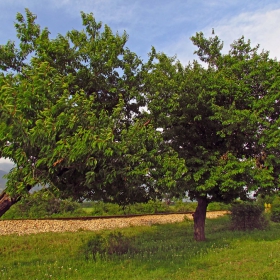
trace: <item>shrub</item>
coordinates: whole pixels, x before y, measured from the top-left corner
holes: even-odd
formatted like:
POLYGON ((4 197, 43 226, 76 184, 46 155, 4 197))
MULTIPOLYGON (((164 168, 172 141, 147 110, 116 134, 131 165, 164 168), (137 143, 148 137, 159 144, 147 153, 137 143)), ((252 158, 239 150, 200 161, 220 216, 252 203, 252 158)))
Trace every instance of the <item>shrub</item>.
POLYGON ((272 203, 271 212, 271 220, 274 222, 280 222, 280 197, 278 196, 276 197, 275 197, 272 203))
POLYGON ((88 259, 92 258, 95 260, 97 255, 99 254, 102 256, 104 255, 106 251, 105 240, 100 234, 96 234, 94 237, 87 241, 87 242, 81 249, 84 254, 87 260, 88 259))
POLYGON ((63 200, 58 198, 52 195, 48 190, 44 189, 39 191, 38 191, 23 199, 16 204, 8 211, 3 215, 3 219, 28 218, 45 218, 50 217, 55 215, 68 213, 69 214, 74 212, 80 207, 79 203, 68 200, 63 200))
POLYGON ((81 250, 84 255, 86 259, 91 259, 96 260, 97 256, 99 256, 102 258, 109 255, 122 255, 132 251, 135 251, 135 249, 132 245, 131 239, 128 239, 130 238, 124 236, 121 232, 114 232, 109 234, 109 235, 105 237, 100 234, 96 234, 90 239, 82 246, 81 250))
POLYGON ((121 232, 117 232, 113 233, 110 233, 107 238, 107 247, 106 245, 107 253, 110 255, 114 254, 118 255, 122 255, 128 253, 132 247, 131 243, 129 238, 125 237, 121 232))
POLYGON ((95 202, 93 201, 86 201, 82 202, 82 205, 80 205, 84 208, 92 208, 94 206, 95 202))
POLYGON ((97 202, 93 202, 92 206, 90 208, 92 209, 90 213, 91 215, 96 216, 103 216, 114 215, 123 214, 122 208, 118 205, 113 203, 104 203, 103 201, 99 201, 97 202))
POLYGON ((267 195, 263 196, 259 195, 257 198, 257 203, 261 205, 265 205, 265 203, 268 204, 272 204, 273 201, 275 197, 274 195, 267 195))
POLYGON ((197 202, 189 202, 177 201, 174 206, 174 211, 177 212, 188 212, 192 211, 191 212, 195 211, 195 210, 197 206, 197 202))
POLYGON ((126 213, 137 214, 147 214, 162 213, 169 212, 169 206, 165 203, 162 202, 158 200, 155 201, 151 200, 146 203, 137 203, 130 205, 125 209, 126 213))
POLYGON ((233 230, 244 230, 263 229, 267 227, 268 225, 268 221, 264 215, 264 207, 255 203, 251 202, 239 202, 241 203, 236 203, 232 205, 231 210, 231 226, 233 230))
POLYGON ((208 211, 218 211, 229 210, 230 206, 231 205, 220 202, 213 202, 209 203, 209 204, 207 208, 208 211))

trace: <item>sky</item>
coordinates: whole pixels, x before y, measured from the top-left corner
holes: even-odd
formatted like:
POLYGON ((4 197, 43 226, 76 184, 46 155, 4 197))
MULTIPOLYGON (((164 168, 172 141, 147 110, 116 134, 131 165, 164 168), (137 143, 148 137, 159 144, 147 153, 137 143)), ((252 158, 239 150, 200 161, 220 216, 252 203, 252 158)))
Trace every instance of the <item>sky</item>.
POLYGON ((31 12, 37 15, 37 22, 43 28, 47 26, 53 38, 59 33, 64 34, 69 30, 76 29, 81 30, 82 28, 80 12, 91 13, 95 16, 96 20, 108 25, 113 31, 121 33, 125 30, 129 36, 127 47, 139 55, 143 60, 147 60, 152 45, 159 51, 164 52, 170 56, 176 56, 185 65, 196 57, 193 54, 195 48, 189 38, 202 30, 206 37, 211 36, 212 28, 224 43, 224 48, 227 52, 231 43, 244 35, 246 40, 250 39, 253 45, 260 44, 261 49, 269 50, 272 58, 280 57, 279 47, 280 43, 280 0, 274 0, 171 0, 42 0, 0 0, 0 44, 4 44, 9 40, 16 40, 14 25, 17 11, 24 14, 27 7, 31 12))
MULTIPOLYGON (((189 38, 202 30, 206 37, 210 37, 214 27, 215 33, 224 43, 224 52, 228 51, 232 42, 244 36, 246 40, 250 39, 253 45, 260 44, 260 48, 269 51, 272 58, 280 59, 280 0, 171 0, 40 0, 0 0, 0 44, 6 44, 8 40, 16 41, 16 35, 14 27, 15 19, 17 12, 24 14, 26 7, 37 16, 37 23, 43 28, 47 26, 53 38, 70 30, 75 29, 79 30, 83 29, 80 12, 91 13, 95 16, 96 20, 108 25, 113 31, 121 33, 125 30, 129 36, 127 47, 141 57, 144 61, 148 59, 148 54, 153 46, 159 51, 163 52, 170 56, 176 56, 185 65, 195 58, 194 54, 195 48, 189 38)), ((0 164, 8 161, 0 158, 0 164)))

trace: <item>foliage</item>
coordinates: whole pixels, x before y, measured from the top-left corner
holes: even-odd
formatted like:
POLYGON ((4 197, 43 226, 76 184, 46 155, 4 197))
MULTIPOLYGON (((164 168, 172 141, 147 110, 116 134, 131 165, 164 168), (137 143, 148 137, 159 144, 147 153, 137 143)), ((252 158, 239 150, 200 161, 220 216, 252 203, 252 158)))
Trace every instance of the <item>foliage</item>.
POLYGON ((1 217, 4 219, 11 219, 34 218, 43 218, 52 217, 60 215, 63 216, 67 216, 78 215, 78 209, 80 208, 80 204, 76 202, 69 200, 63 200, 53 194, 47 189, 42 190, 37 192, 27 197, 23 198, 20 202, 15 205, 6 213, 1 217))
MULTIPOLYGON (((112 203, 105 203, 101 201, 95 202, 91 204, 91 207, 85 209, 88 214, 95 216, 117 215, 136 214, 145 214, 164 213, 172 211, 172 210, 169 206, 162 202, 158 200, 155 201, 151 200, 147 201, 149 202, 141 203, 137 203, 129 204, 124 207, 120 207, 119 205, 112 203)), ((81 206, 83 207, 83 203, 81 206)))
POLYGON ((21 14, 17 14, 16 30, 19 44, 11 41, 0 47, 0 66, 2 71, 0 75, 0 156, 14 160, 16 166, 9 175, 6 191, 12 195, 23 195, 36 184, 48 185, 58 190, 62 198, 71 198, 81 201, 85 199, 113 201, 123 205, 130 203, 148 200, 161 194, 161 189, 167 191, 186 170, 183 161, 178 159, 177 154, 164 144, 160 132, 155 130, 148 119, 142 116, 139 108, 144 105, 141 94, 143 85, 142 72, 142 61, 125 46, 128 38, 127 34, 114 34, 106 24, 103 29, 101 22, 96 22, 92 14, 81 13, 84 31, 72 30, 63 35, 60 34, 52 40, 48 28, 42 29, 35 22, 36 16, 26 9, 26 18, 21 14))
POLYGON ((127 208, 128 209, 124 209, 125 213, 146 214, 165 213, 170 212, 171 210, 171 208, 166 205, 166 203, 159 201, 160 200, 154 201, 151 200, 146 203, 138 203, 133 205, 129 205, 127 208))
POLYGON ((223 44, 217 36, 206 39, 202 33, 197 33, 191 39, 198 49, 196 52, 202 64, 195 60, 184 67, 175 57, 170 57, 153 49, 150 55, 150 60, 146 63, 147 73, 145 77, 145 94, 148 110, 147 114, 157 128, 161 128, 164 140, 174 149, 185 162, 188 172, 178 180, 174 193, 184 194, 187 190, 189 196, 198 201, 198 205, 195 226, 200 225, 199 232, 202 232, 205 218, 205 204, 213 201, 220 202, 230 202, 237 198, 244 200, 248 198, 251 191, 259 193, 268 193, 279 188, 280 163, 279 151, 280 73, 280 63, 276 60, 270 59, 268 52, 258 50, 258 46, 254 47, 242 37, 231 44, 229 52, 222 54, 223 44))
POLYGON ((105 244, 105 238, 100 235, 101 234, 96 234, 96 235, 86 242, 86 244, 80 249, 82 254, 84 254, 86 259, 93 258, 95 261, 96 259, 96 255, 100 255, 99 254, 102 256, 104 255, 106 251, 105 244))
POLYGON ((82 203, 82 207, 85 208, 92 208, 96 203, 97 202, 91 201, 85 201, 82 203))
POLYGON ((209 204, 207 208, 208 211, 222 211, 229 210, 230 208, 230 204, 226 204, 221 202, 213 202, 209 203, 209 204))
POLYGON ((280 197, 278 196, 276 196, 273 201, 272 203, 271 216, 271 220, 274 222, 278 222, 279 224, 280 220, 280 197))
POLYGON ((84 244, 80 250, 87 260, 91 258, 92 259, 96 260, 97 256, 101 257, 103 260, 105 256, 114 255, 121 255, 126 254, 135 250, 132 245, 131 240, 120 232, 112 232, 105 236, 100 235, 102 234, 97 234, 92 237, 84 244))
MULTIPOLYGON (((39 218, 75 217, 94 216, 122 215, 137 214, 175 213, 194 212, 197 206, 197 202, 189 202, 175 201, 174 205, 168 205, 164 202, 151 200, 145 203, 135 203, 127 205, 123 207, 113 203, 106 203, 101 201, 97 202, 91 202, 79 203, 69 200, 62 200, 45 190, 44 193, 36 193, 26 198, 24 198, 1 217, 1 219, 8 220, 6 219, 39 218)), ((221 203, 210 203, 208 210, 213 211, 228 210, 228 206, 221 203)))
POLYGON ((207 62, 208 66, 204 67, 196 61, 190 63, 185 67, 173 57, 168 57, 163 53, 158 53, 153 49, 146 67, 151 71, 146 76, 146 94, 148 109, 157 127, 161 127, 164 139, 177 151, 180 157, 185 159, 188 172, 183 180, 178 181, 178 190, 183 192, 188 190, 191 197, 206 197, 210 201, 230 201, 238 197, 244 198, 250 191, 258 189, 278 188, 278 152, 275 138, 271 136, 280 132, 277 127, 279 110, 279 65, 278 61, 270 59, 268 52, 258 52, 258 47, 252 47, 242 38, 233 43, 228 54, 221 54, 222 44, 218 37, 206 39, 202 33, 198 33, 191 39, 198 48, 197 54, 203 62, 207 62))
MULTIPOLYGON (((122 255, 111 255, 106 258, 98 258, 94 261, 91 257, 86 261, 80 250, 95 234, 91 232, 83 231, 72 233, 47 233, 41 234, 0 236, 0 276, 2 280, 15 279, 25 280, 30 279, 112 279, 116 280, 129 279, 172 279, 176 280, 197 279, 275 279, 279 278, 280 270, 279 261, 280 257, 279 246, 280 225, 275 223, 268 230, 245 232, 228 230, 228 216, 219 219, 207 220, 207 231, 208 239, 206 243, 192 241, 192 224, 180 223, 165 225, 155 225, 151 227, 132 227, 118 230, 123 236, 128 237, 135 251, 122 255)), ((116 231, 105 230, 97 233, 103 238, 116 231)))
POLYGON ((116 204, 110 203, 105 203, 101 201, 97 202, 94 202, 88 212, 91 215, 96 216, 111 215, 115 215, 122 214, 123 212, 121 207, 116 204))
POLYGON ((244 230, 263 229, 267 227, 268 225, 268 221, 266 217, 264 215, 264 206, 259 205, 255 203, 248 201, 250 202, 239 202, 233 204, 231 208, 231 226, 233 230, 244 230))
POLYGON ((171 211, 178 212, 190 212, 195 211, 195 210, 197 206, 197 202, 190 202, 176 201, 174 205, 175 206, 171 206, 169 207, 173 210, 171 211))
POLYGON ((260 195, 258 196, 257 197, 256 201, 259 205, 263 205, 262 206, 266 204, 264 203, 268 204, 272 204, 273 201, 275 197, 275 195, 263 195, 265 196, 260 195))
POLYGON ((199 201, 195 216, 195 226, 200 239, 204 240, 205 213, 209 202, 230 202, 236 198, 247 199, 251 190, 264 195, 279 190, 280 160, 279 154, 280 63, 275 59, 270 59, 267 51, 260 52, 258 46, 254 47, 242 37, 232 43, 227 54, 222 53, 223 44, 217 36, 205 38, 202 32, 190 38, 197 48, 197 54, 202 63, 194 61, 185 66, 174 58, 152 49, 148 63, 143 63, 137 55, 125 47, 128 38, 127 34, 114 34, 108 26, 95 21, 92 14, 80 13, 85 31, 72 30, 51 40, 48 29, 42 29, 35 22, 36 16, 26 9, 26 17, 17 13, 16 29, 19 45, 11 41, 0 47, 0 150, 0 156, 12 159, 17 167, 8 175, 7 192, 18 197, 39 183, 56 188, 64 199, 70 197, 80 201, 87 199, 118 203, 124 205, 159 198, 167 192, 171 197, 184 195, 187 191, 190 198, 199 201), (146 106, 148 111, 140 112, 146 106))

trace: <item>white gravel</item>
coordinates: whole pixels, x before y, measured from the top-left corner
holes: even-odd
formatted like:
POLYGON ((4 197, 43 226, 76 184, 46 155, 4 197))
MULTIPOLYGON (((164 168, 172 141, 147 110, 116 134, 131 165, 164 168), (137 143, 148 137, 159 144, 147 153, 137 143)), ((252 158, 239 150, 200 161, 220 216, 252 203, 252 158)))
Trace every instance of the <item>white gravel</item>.
MULTIPOLYGON (((19 235, 39 233, 46 232, 73 232, 81 230, 95 231, 103 229, 123 228, 124 227, 150 225, 155 224, 174 223, 183 221, 185 216, 192 219, 192 214, 170 214, 168 215, 152 215, 136 217, 130 217, 101 219, 87 220, 4 220, 0 221, 0 235, 4 235, 15 234, 19 235)), ((219 211, 215 212, 207 212, 207 218, 215 218, 223 215, 227 213, 226 211, 219 211)))

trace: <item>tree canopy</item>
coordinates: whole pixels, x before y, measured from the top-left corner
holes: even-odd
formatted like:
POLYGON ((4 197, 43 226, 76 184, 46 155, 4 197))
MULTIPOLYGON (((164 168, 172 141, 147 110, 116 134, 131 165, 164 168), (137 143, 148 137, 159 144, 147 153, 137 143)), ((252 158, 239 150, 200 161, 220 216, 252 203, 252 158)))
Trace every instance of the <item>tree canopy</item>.
MULTIPOLYGON (((261 192, 276 191, 279 187, 279 99, 280 95, 279 86, 279 62, 269 58, 269 53, 264 51, 260 52, 258 47, 250 47, 250 41, 246 42, 243 37, 233 43, 227 55, 222 53, 223 44, 217 36, 206 39, 202 33, 198 33, 190 39, 199 48, 196 52, 202 62, 193 61, 185 67, 173 57, 168 56, 153 49, 150 55, 150 60, 147 64, 148 71, 145 80, 145 92, 148 103, 148 109, 156 127, 161 127, 164 139, 185 161, 188 171, 177 183, 177 190, 188 191, 190 196, 198 201, 199 206, 194 218, 202 219, 201 228, 198 232, 199 236, 204 226, 205 213, 207 205, 210 201, 231 201, 236 198, 247 199, 252 191, 261 192)), ((204 240, 204 233, 196 238, 204 240)))
POLYGON ((103 29, 101 22, 96 22, 92 14, 81 14, 85 30, 80 31, 74 30, 70 31, 64 36, 60 34, 52 40, 48 29, 41 29, 35 22, 36 16, 26 9, 26 17, 17 13, 16 31, 20 44, 10 41, 0 48, 0 65, 1 69, 0 80, 1 93, 0 100, 1 129, 0 134, 0 156, 12 159, 17 165, 9 174, 6 192, 12 195, 22 194, 37 184, 45 184, 59 191, 62 197, 71 197, 77 200, 87 199, 113 201, 123 204, 139 201, 146 201, 161 195, 161 190, 170 188, 185 171, 184 161, 178 158, 176 153, 166 146, 160 134, 141 113, 139 109, 144 103, 141 95, 142 81, 142 61, 125 46, 128 38, 127 34, 114 34, 106 24, 103 29))

